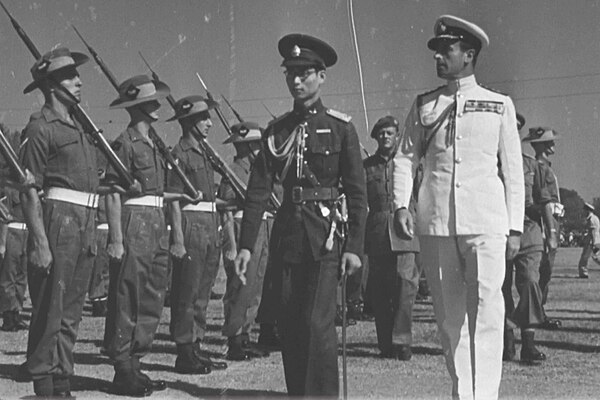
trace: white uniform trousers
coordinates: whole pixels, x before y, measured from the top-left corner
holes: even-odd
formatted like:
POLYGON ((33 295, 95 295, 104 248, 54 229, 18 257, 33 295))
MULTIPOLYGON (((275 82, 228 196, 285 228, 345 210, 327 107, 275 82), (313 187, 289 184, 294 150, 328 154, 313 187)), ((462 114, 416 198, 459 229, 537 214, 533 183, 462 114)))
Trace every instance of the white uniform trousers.
POLYGON ((504 280, 506 239, 505 235, 462 235, 449 237, 433 236, 421 236, 421 255, 427 278, 432 293, 434 308, 448 370, 451 376, 453 384, 452 394, 453 398, 473 400, 486 399, 497 399, 501 376, 504 314, 504 302, 501 289, 504 280))

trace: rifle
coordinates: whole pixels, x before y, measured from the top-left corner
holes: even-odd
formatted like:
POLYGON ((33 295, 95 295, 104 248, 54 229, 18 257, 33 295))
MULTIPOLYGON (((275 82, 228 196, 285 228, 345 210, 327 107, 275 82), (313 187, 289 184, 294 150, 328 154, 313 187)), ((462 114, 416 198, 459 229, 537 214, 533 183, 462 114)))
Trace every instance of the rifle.
POLYGON ((3 197, 0 201, 0 223, 4 223, 7 224, 13 220, 13 218, 8 208, 4 203, 3 200, 7 197, 3 197))
POLYGON ((240 123, 244 122, 244 120, 238 112, 234 109, 232 105, 228 100, 222 93, 221 96, 226 103, 230 109, 234 114, 240 123))
MULTIPOLYGON (((135 180, 110 146, 108 142, 104 137, 101 131, 93 122, 80 105, 77 99, 59 83, 50 78, 48 78, 55 88, 59 90, 66 96, 70 98, 74 103, 72 109, 75 119, 82 125, 84 132, 88 133, 97 147, 103 152, 109 162, 115 169, 119 175, 127 184, 128 188, 134 185, 135 180)), ((33 56, 36 61, 41 58, 41 54, 35 45, 17 21, 12 16, 0 0, 0 5, 8 16, 17 33, 33 56)))
POLYGON ((277 118, 266 105, 265 103, 261 101, 261 103, 265 109, 270 115, 273 120, 275 120, 277 118))
MULTIPOLYGON (((158 150, 161 155, 171 166, 177 175, 182 181, 185 188, 193 198, 197 198, 199 194, 176 161, 164 142, 160 137, 155 130, 151 128, 148 133, 152 141, 157 147, 158 150)), ((118 81, 98 54, 85 40, 74 25, 71 26, 73 28, 86 47, 100 68, 111 84, 118 93, 119 86, 118 81)))
MULTIPOLYGON (((222 176, 229 181, 237 195, 244 201, 246 197, 246 185, 236 176, 227 163, 223 160, 209 143, 205 139, 195 126, 191 131, 198 143, 201 150, 216 171, 222 176)), ((152 68, 143 56, 141 52, 138 53, 148 68, 154 80, 159 80, 157 73, 152 68)), ((175 104, 176 102, 171 94, 167 98, 168 103, 170 104, 174 111, 176 111, 175 104)))
MULTIPOLYGON (((233 135, 232 134, 231 128, 225 117, 222 112, 218 104, 216 108, 215 106, 215 111, 218 117, 229 136, 233 135)), ((203 87, 207 95, 208 99, 213 101, 217 104, 219 103, 214 100, 214 98, 202 79, 198 73, 195 74, 203 87)))
POLYGON ((0 151, 11 168, 12 168, 13 172, 17 174, 19 183, 22 183, 26 181, 26 175, 25 171, 18 161, 18 158, 14 150, 8 141, 1 129, 0 130, 0 151))

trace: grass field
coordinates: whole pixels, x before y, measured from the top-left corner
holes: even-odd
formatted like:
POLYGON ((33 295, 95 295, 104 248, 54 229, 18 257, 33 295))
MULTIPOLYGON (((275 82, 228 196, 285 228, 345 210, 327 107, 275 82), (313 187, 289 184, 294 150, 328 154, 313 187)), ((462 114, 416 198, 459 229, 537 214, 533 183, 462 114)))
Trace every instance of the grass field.
MULTIPOLYGON (((581 250, 577 248, 564 248, 559 250, 547 308, 549 316, 562 319, 563 327, 555 331, 538 331, 536 336, 540 349, 547 354, 548 360, 541 366, 525 366, 517 362, 504 363, 500 397, 506 399, 559 399, 600 398, 600 268, 591 264, 590 280, 577 279, 576 265, 581 250)), ((450 382, 445 368, 430 301, 416 304, 414 331, 413 359, 409 362, 378 359, 374 322, 361 322, 348 329, 348 380, 350 398, 397 398, 420 399, 450 398, 450 382)), ((267 358, 229 364, 229 369, 202 376, 179 375, 174 372, 175 346, 168 338, 169 309, 165 309, 152 352, 142 360, 142 366, 151 377, 167 380, 168 390, 153 394, 152 398, 200 398, 216 396, 229 397, 269 397, 286 396, 280 353, 274 353, 267 358)), ((107 391, 114 371, 107 359, 99 353, 104 319, 90 317, 90 309, 86 306, 75 351, 76 375, 72 380, 73 394, 79 399, 111 398, 107 391)), ((11 333, 0 332, 0 399, 21 398, 32 395, 32 383, 17 383, 12 378, 18 365, 24 361, 27 336, 25 332, 11 333)), ((206 340, 206 348, 217 355, 226 352, 226 341, 219 333, 223 321, 221 301, 210 301, 210 325, 206 340)), ((222 278, 218 280, 217 291, 224 291, 222 278)))

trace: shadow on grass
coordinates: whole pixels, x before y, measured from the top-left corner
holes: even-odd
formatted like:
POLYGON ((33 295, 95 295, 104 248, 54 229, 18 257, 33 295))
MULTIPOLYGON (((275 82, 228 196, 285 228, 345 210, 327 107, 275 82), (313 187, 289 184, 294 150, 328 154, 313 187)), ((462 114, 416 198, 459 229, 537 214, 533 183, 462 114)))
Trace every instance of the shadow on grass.
POLYGON ((555 341, 540 340, 535 342, 536 344, 550 348, 557 349, 572 351, 582 353, 600 353, 600 346, 565 342, 555 341))
POLYGON ((278 397, 282 398, 287 397, 287 393, 267 390, 252 390, 221 388, 211 388, 201 387, 187 382, 177 381, 175 382, 171 382, 167 385, 170 389, 184 392, 195 397, 217 397, 221 398, 236 397, 251 397, 264 398, 262 397, 274 398, 278 397))
POLYGON ((572 309, 558 309, 550 308, 546 310, 548 311, 559 312, 577 314, 583 313, 588 314, 600 315, 600 311, 591 310, 587 310, 577 309, 578 310, 572 309))
POLYGON ((102 355, 98 353, 86 353, 74 352, 74 358, 75 364, 96 365, 111 365, 111 362, 108 357, 102 355))
MULTIPOLYGON (((347 343, 347 357, 353 357, 380 358, 379 354, 378 345, 373 343, 358 342, 360 343, 347 343)), ((416 346, 411 346, 411 349, 414 354, 431 355, 435 356, 439 355, 443 355, 443 350, 438 347, 416 346)), ((338 355, 342 354, 341 344, 338 349, 338 355)))

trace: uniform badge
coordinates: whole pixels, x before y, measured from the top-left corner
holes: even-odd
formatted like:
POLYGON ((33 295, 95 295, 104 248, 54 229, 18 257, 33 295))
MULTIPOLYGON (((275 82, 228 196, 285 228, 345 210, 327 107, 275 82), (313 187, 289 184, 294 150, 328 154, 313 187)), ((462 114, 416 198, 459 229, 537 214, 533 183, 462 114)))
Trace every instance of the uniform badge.
POLYGON ((446 32, 447 28, 447 26, 442 22, 441 24, 440 22, 439 28, 442 33, 446 32))
POLYGON ((319 134, 327 133, 331 133, 331 129, 327 128, 325 129, 316 129, 316 133, 319 134))
POLYGON ((502 102, 481 100, 466 100, 464 108, 464 112, 490 112, 500 114, 504 113, 504 103, 502 102))
POLYGON ((192 105, 189 101, 185 100, 181 105, 181 113, 184 114, 188 114, 192 107, 192 105))
POLYGON ((295 45, 292 49, 291 55, 293 56, 291 57, 299 57, 301 53, 301 48, 300 50, 299 46, 295 45))
POLYGON ((132 99, 135 99, 139 93, 140 91, 140 89, 133 85, 130 85, 127 89, 125 95, 126 93, 126 96, 132 99))

